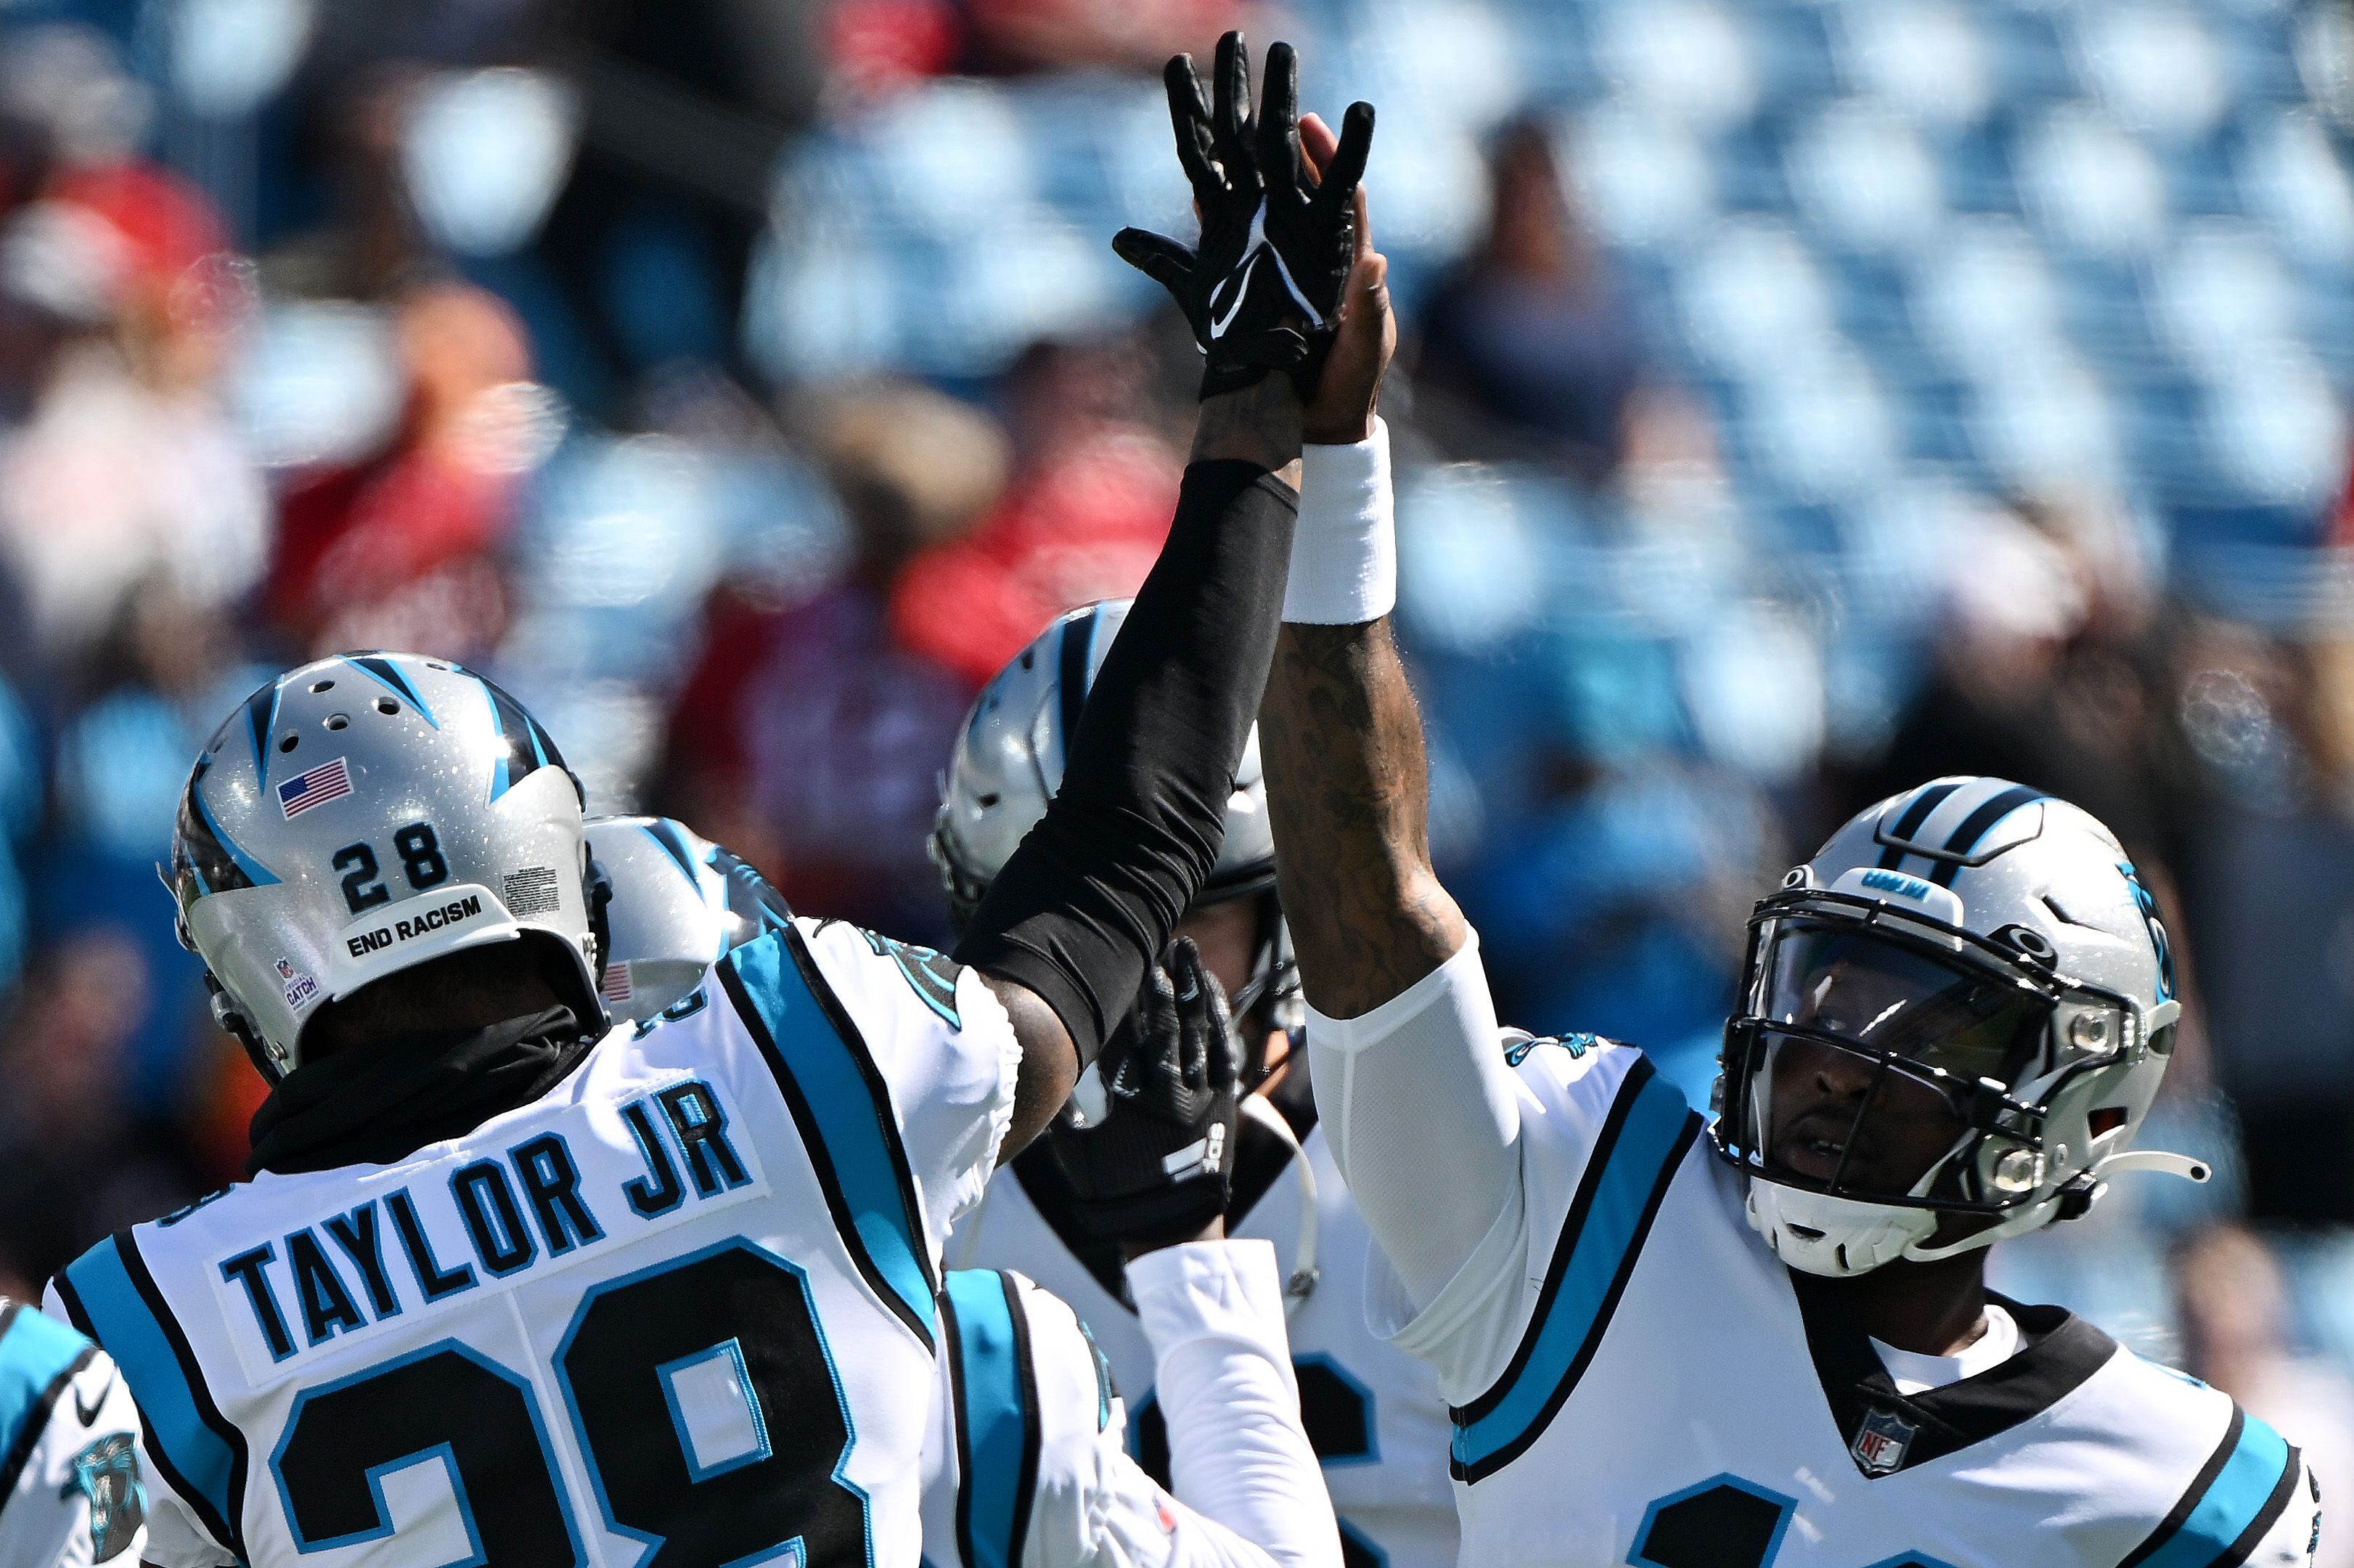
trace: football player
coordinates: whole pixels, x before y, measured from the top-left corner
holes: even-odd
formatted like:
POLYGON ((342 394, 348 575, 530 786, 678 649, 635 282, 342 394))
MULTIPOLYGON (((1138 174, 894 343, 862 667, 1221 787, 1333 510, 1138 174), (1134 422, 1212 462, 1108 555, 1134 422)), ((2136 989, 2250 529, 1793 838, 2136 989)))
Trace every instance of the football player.
POLYGON ((1941 779, 1861 811, 1757 906, 1711 1125, 1632 1047, 1498 1031, 1474 934, 1428 863, 1423 736, 1388 620, 1396 583, 1384 434, 1371 416, 1378 375, 1363 379, 1363 440, 1309 454, 1282 636, 1261 729, 1282 893, 1297 947, 1321 1126, 1382 1249, 1366 1306, 1377 1329, 1437 1368, 1454 1416, 1451 1453, 1467 1563, 1713 1568, 2199 1568, 2306 1563, 2320 1529, 2317 1489, 2295 1446, 2213 1389, 2137 1357, 2067 1311, 1999 1298, 1983 1278, 1988 1245, 2085 1212, 2112 1176, 2138 1168, 2205 1177, 2198 1161, 2130 1148, 2173 1051, 2180 1011, 2168 938, 2145 885, 2106 829, 2077 807, 1997 779, 1941 779))
MULTIPOLYGON (((998 1181, 953 1244, 957 1258, 1022 1269, 1074 1305, 1109 1358, 1118 1385, 1137 1402, 1138 1449, 1153 1468, 1165 1462, 1152 1365, 1118 1245, 1090 1224, 1115 1193, 1146 1208, 1160 1204, 1181 1231, 1203 1204, 1237 1234, 1273 1238, 1290 1263, 1292 1341, 1309 1431, 1325 1465, 1352 1565, 1437 1568, 1456 1561, 1456 1527, 1441 1457, 1447 1429, 1433 1375, 1365 1330, 1356 1302, 1372 1242, 1320 1131, 1295 1037, 1299 1016, 1288 936, 1272 886, 1272 855, 1263 793, 1248 750, 1227 806, 1227 849, 1179 927, 1202 949, 1216 980, 1233 993, 1246 1075, 1257 1093, 1214 1170, 1185 1171, 1193 1133, 1172 1125, 1158 1151, 1087 1128, 1107 1103, 1104 1074, 1087 1074, 1050 1148, 1034 1148, 998 1181)), ((1024 834, 1064 783, 1069 736, 1094 697, 1101 660, 1129 610, 1107 603, 1069 614, 1014 659, 977 699, 952 758, 933 848, 958 917, 984 903, 1024 834)), ((1314 115, 1299 122, 1315 165, 1333 170, 1318 200, 1350 193, 1352 249, 1329 357, 1318 366, 1304 427, 1309 443, 1353 442, 1364 399, 1359 387, 1394 345, 1383 258, 1373 248, 1361 176, 1371 112, 1355 105, 1338 138, 1314 115)), ((1170 79, 1180 154, 1201 200, 1199 109, 1173 61, 1170 79)), ((1151 245, 1134 239, 1121 250, 1187 301, 1180 283, 1151 264, 1151 245)))
MULTIPOLYGON (((1232 996, 1244 1078, 1257 1098, 1216 1171, 1172 1181, 1151 1162, 1137 1174, 1140 1186, 1166 1185, 1178 1228, 1196 1223, 1203 1200, 1232 1234, 1266 1238, 1290 1265, 1290 1342, 1308 1418, 1353 1564, 1447 1568, 1457 1561, 1455 1508, 1446 1466, 1447 1411, 1429 1367, 1367 1331, 1359 1304, 1372 1240, 1332 1159, 1308 1084, 1296 969, 1275 887, 1275 859, 1256 744, 1247 745, 1229 803, 1222 857, 1176 930, 1203 952, 1216 982, 1232 996)), ((1083 1080, 1065 1120, 1006 1166, 949 1244, 954 1260, 1018 1270, 1073 1306, 1105 1354, 1137 1421, 1138 1451, 1158 1474, 1168 1465, 1152 1351, 1118 1238, 1101 1233, 1100 1160, 1107 1136, 1084 1125, 1108 1107, 1103 1071, 1118 1067, 1116 1044, 1083 1080)), ((1067 729, 1128 608, 1109 600, 1063 616, 984 687, 959 736, 931 846, 957 919, 969 916, 1059 785, 1067 729)), ((1165 1153, 1192 1143, 1191 1136, 1172 1129, 1165 1153)))
MULTIPOLYGON (((1227 1240, 1214 1213, 1191 1234, 1139 1242, 1127 1277, 1163 1398, 1178 1494, 1166 1492, 1124 1452, 1125 1414, 1102 1357, 1069 1307, 1013 1271, 951 1270, 940 1299, 942 1351, 924 1452, 925 1560, 936 1568, 1337 1568, 1340 1541, 1305 1432, 1285 1340, 1282 1291, 1273 1250, 1264 1240, 1227 1240)), ((589 849, 612 890, 608 993, 621 1016, 654 1018, 700 984, 715 958, 788 917, 768 885, 738 860, 669 820, 623 816, 589 823, 589 849)), ((1143 1115, 1233 1132, 1239 1065, 1223 994, 1182 939, 1172 956, 1178 971, 1152 988, 1147 1019, 1122 1035, 1150 1044, 1127 1055, 1135 1089, 1110 1107, 1101 1128, 1116 1134, 1123 1118, 1143 1115)))
POLYGON ((33 1568, 87 1568, 111 1562, 137 1568, 145 1542, 146 1496, 137 1456, 138 1418, 133 1402, 111 1359, 74 1330, 21 1303, 0 1301, 0 1563, 33 1568))
POLYGON ((1288 51, 1254 123, 1238 37, 1222 46, 1215 110, 1201 107, 1201 247, 1154 252, 1208 323, 1200 421, 1167 545, 1098 680, 1055 803, 969 925, 953 959, 844 926, 794 919, 726 955, 700 1000, 644 1028, 607 1028, 596 886, 582 841, 582 793, 544 728, 513 698, 464 668, 418 654, 360 653, 313 662, 265 683, 208 738, 184 794, 167 877, 227 1024, 272 1086, 253 1126, 252 1180, 95 1246, 52 1285, 57 1307, 119 1363, 143 1415, 151 1559, 164 1567, 289 1563, 323 1550, 408 1563, 798 1563, 804 1568, 912 1568, 920 1554, 920 1456, 936 1341, 940 1242, 1000 1156, 1025 1144, 1116 1026, 1217 855, 1224 805, 1264 680, 1288 544, 1302 403, 1289 374, 1308 361, 1352 250, 1348 211, 1301 191, 1288 51), (1263 611, 1263 630, 1236 632, 1235 611, 1263 611))

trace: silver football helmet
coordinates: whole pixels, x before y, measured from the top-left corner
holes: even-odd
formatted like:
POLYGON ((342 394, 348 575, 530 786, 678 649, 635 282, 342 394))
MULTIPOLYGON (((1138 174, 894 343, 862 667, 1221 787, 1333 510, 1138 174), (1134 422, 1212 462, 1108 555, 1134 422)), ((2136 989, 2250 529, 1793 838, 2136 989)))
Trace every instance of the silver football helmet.
MULTIPOLYGON (((1093 682, 1133 601, 1115 599, 1082 607, 1059 617, 989 682, 969 710, 941 788, 942 799, 928 849, 942 875, 956 923, 965 922, 1030 829, 1042 818, 1063 777, 1066 747, 1093 682)), ((1194 907, 1274 890, 1274 848, 1255 726, 1246 740, 1227 806, 1223 847, 1194 907)), ((1271 1005, 1275 1026, 1288 1028, 1304 1020, 1288 934, 1278 915, 1266 921, 1251 980, 1229 1000, 1237 1022, 1263 1001, 1271 1005)))
POLYGON ((1754 910, 1739 1013, 1728 1022, 1712 1138, 1718 1153, 1747 1175, 1748 1220, 1786 1264, 1814 1275, 1858 1275, 1894 1260, 1942 1258, 2085 1212, 2111 1174, 2145 1168, 2207 1180, 2205 1164, 2177 1154, 2129 1151, 2170 1058, 2179 1017, 2171 950, 2153 897, 2109 830, 2079 808, 2002 779, 1948 777, 1877 804, 1852 819, 1754 910))
POLYGON ((610 947, 603 984, 605 1003, 615 1017, 640 1022, 655 1017, 695 989, 711 965, 730 949, 790 920, 790 910, 764 880, 733 854, 710 843, 673 820, 643 816, 594 818, 586 825, 589 854, 611 895, 607 913, 610 947))
POLYGON ((601 1030, 599 919, 582 832, 583 793, 544 728, 506 692, 458 665, 414 654, 368 652, 320 660, 282 674, 257 690, 212 736, 196 763, 182 800, 165 879, 180 906, 180 939, 206 960, 217 1018, 244 1042, 264 1075, 274 1082, 302 1064, 302 1029, 322 1007, 380 979, 460 949, 530 937, 556 941, 571 956, 578 995, 568 999, 585 1025, 601 1030))

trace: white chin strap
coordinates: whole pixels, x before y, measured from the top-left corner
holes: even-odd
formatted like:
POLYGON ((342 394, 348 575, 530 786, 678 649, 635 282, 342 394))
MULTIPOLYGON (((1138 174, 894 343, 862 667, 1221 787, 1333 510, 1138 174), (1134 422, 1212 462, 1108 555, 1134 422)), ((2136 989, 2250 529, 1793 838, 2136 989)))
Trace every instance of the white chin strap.
POLYGON ((1874 1203, 1796 1188, 1753 1177, 1748 1184, 1747 1219, 1771 1249, 1787 1266, 1811 1275, 1842 1277, 1869 1272, 1903 1256, 1935 1232, 1938 1215, 1928 1210, 1874 1203))
MULTIPOLYGON (((1928 1245, 1940 1218, 1935 1211, 1862 1201, 1784 1185, 1754 1175, 1748 1182, 1747 1221, 1785 1265, 1808 1274, 1842 1278, 1866 1273, 1899 1259, 1927 1261, 1950 1256, 2041 1227, 2058 1214, 2061 1202, 2057 1193, 2017 1209, 2001 1221, 1941 1247, 1928 1245)), ((2147 1171, 2204 1182, 2212 1177, 2207 1161, 2161 1150, 2135 1150, 2115 1154, 2100 1161, 2094 1174, 2105 1181, 2094 1189, 2095 1199, 2109 1175, 2147 1171)))

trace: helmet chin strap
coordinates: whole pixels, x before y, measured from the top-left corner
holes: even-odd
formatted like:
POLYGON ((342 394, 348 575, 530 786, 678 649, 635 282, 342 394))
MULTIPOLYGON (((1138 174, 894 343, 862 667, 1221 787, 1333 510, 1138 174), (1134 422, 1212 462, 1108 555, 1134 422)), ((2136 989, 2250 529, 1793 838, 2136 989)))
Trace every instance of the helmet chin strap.
MULTIPOLYGON (((1879 1204, 1788 1187, 1753 1176, 1746 1208, 1750 1223, 1784 1263, 1805 1273, 1842 1278, 1868 1272, 1897 1260, 1934 1262, 2034 1230, 2064 1214, 2083 1212, 2066 1208, 2059 1192, 2026 1204, 1996 1224, 1946 1245, 1935 1245, 1936 1213, 1898 1204, 1879 1204)), ((2213 1179, 2211 1163, 2168 1150, 2126 1150, 2104 1159, 2092 1170, 2094 1197, 2111 1175, 2149 1171, 2203 1182, 2213 1179)))

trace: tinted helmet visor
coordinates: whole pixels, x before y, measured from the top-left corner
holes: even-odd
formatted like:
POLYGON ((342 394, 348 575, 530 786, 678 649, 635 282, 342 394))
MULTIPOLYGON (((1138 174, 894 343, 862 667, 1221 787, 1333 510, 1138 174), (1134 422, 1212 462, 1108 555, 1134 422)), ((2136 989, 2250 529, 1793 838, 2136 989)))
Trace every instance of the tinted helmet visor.
POLYGON ((1990 1078, 2009 1087, 2041 1050, 2051 1009, 2050 998, 1966 962, 1899 943, 1854 923, 1779 922, 1769 932, 1763 953, 1756 1013, 1766 1021, 1831 1036, 1973 1083, 1990 1078))
POLYGON ((1715 1140, 1729 1159, 1767 1180, 1870 1201, 1983 1211, 2023 1201, 2040 1178, 2041 1110, 2010 1092, 2043 1066, 2054 1006, 2053 993, 1916 936, 1863 921, 1792 913, 1760 922, 1746 992, 1749 1012, 1728 1025, 1723 1112, 1715 1140))

